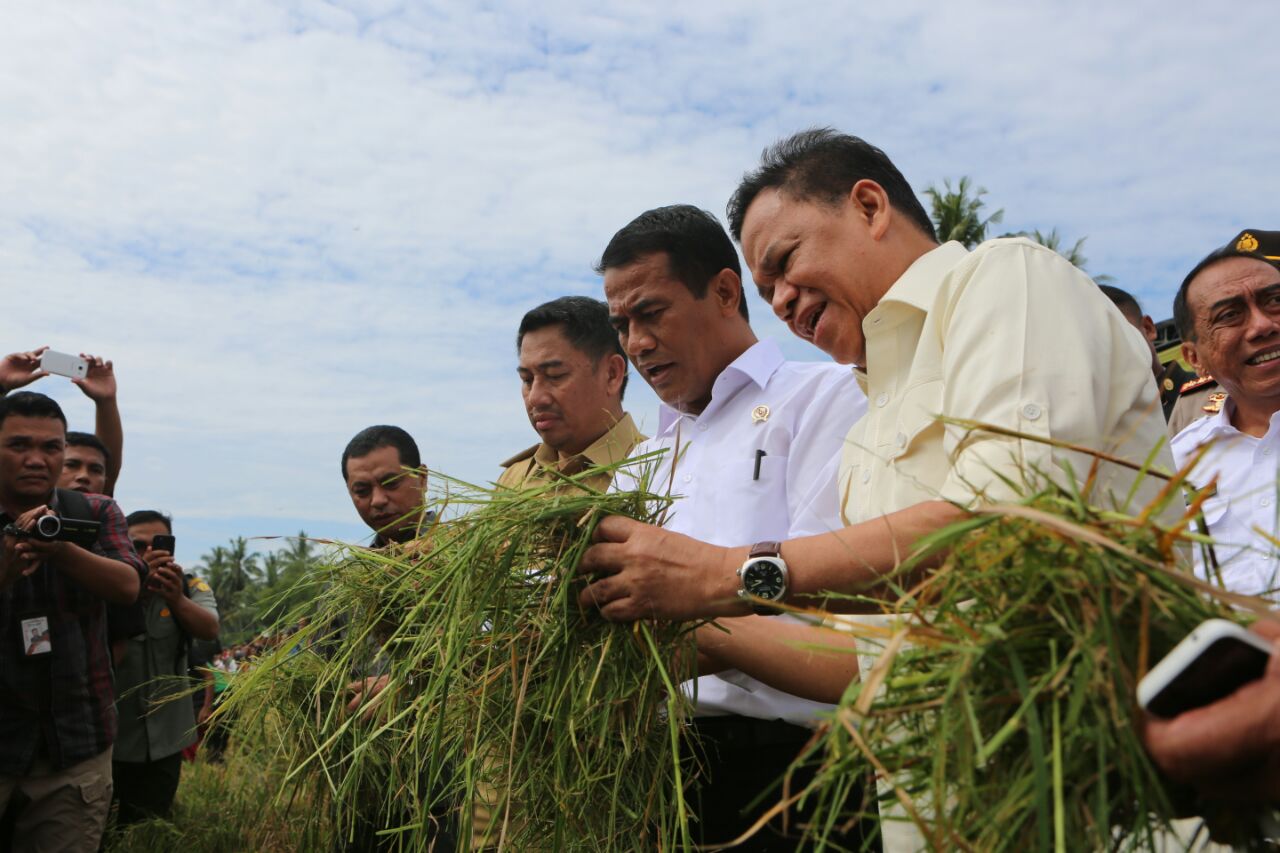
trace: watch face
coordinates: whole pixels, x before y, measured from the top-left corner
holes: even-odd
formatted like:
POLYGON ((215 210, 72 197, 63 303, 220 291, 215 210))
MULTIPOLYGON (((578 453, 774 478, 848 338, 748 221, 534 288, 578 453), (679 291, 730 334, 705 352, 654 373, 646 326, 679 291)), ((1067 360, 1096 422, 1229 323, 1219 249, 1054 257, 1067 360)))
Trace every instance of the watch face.
POLYGON ((761 559, 752 562, 746 567, 743 573, 743 588, 750 594, 756 597, 775 601, 781 598, 785 590, 786 580, 783 569, 776 563, 768 559, 761 559))

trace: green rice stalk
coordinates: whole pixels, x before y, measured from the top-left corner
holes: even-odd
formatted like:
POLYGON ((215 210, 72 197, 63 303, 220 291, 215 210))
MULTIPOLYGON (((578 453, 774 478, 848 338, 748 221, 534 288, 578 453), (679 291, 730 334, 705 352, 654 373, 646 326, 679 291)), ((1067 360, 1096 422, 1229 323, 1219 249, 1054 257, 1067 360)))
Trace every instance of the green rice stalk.
MULTIPOLYGON (((851 685, 817 741, 797 760, 821 762, 817 778, 802 795, 816 808, 808 830, 813 849, 835 849, 828 838, 833 829, 867 813, 869 804, 854 799, 854 782, 874 772, 893 786, 878 802, 882 812, 897 804, 919 827, 931 850, 1159 850, 1172 821, 1185 812, 1189 794, 1162 777, 1139 741, 1136 685, 1148 669, 1203 620, 1214 617, 1246 622, 1269 605, 1203 584, 1181 565, 1179 541, 1201 539, 1185 529, 1194 519, 1180 505, 1186 470, 1169 476, 1152 471, 1147 459, 1145 475, 1169 479, 1157 500, 1130 513, 1100 509, 1091 501, 1092 473, 1079 484, 1069 476, 1065 486, 1038 472, 1028 472, 1021 502, 991 505, 931 537, 885 584, 895 592, 893 603, 869 595, 850 597, 861 610, 899 617, 898 630, 852 625, 867 643, 885 646, 875 669, 851 685), (938 565, 923 575, 918 565, 931 557, 938 565)), ((1228 816, 1242 844, 1258 841, 1258 814, 1242 806, 1228 816)))
MULTIPOLYGON (((433 504, 440 519, 415 543, 383 553, 347 546, 309 580, 315 596, 293 647, 278 649, 232 683, 220 713, 237 716, 237 733, 263 738, 276 759, 288 768, 288 785, 303 787, 314 802, 323 802, 336 833, 352 839, 362 824, 373 820, 403 850, 428 850, 431 823, 446 814, 460 829, 459 849, 469 847, 474 803, 491 807, 485 845, 506 850, 670 850, 691 848, 684 794, 690 770, 678 761, 679 732, 690 707, 674 686, 692 675, 695 659, 690 625, 652 622, 616 626, 578 608, 575 571, 599 519, 610 513, 652 522, 671 501, 645 490, 602 494, 587 485, 602 469, 595 469, 523 491, 484 489, 432 473, 433 504), (385 676, 385 690, 348 714, 349 681, 385 676)), ((297 611, 284 617, 287 625, 305 615, 297 611)))

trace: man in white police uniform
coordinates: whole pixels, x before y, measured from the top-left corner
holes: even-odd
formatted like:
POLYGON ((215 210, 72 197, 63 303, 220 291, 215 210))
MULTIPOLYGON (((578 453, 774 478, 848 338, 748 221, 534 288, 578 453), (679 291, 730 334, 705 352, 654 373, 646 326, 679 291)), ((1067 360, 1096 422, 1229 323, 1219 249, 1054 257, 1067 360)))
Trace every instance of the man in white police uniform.
MULTIPOLYGON (((635 456, 666 448, 651 476, 650 487, 680 496, 667 515, 664 527, 719 544, 736 545, 827 532, 840 526, 837 472, 844 435, 867 406, 850 370, 831 363, 786 363, 776 342, 758 341, 749 324, 736 251, 714 216, 686 204, 649 210, 616 233, 599 262, 611 317, 628 357, 662 400, 657 435, 637 448, 635 456)), ((708 625, 698 631, 699 678, 685 687, 695 693, 695 731, 703 747, 704 776, 695 808, 699 844, 728 843, 746 830, 780 795, 765 796, 812 734, 810 727, 857 675, 856 657, 848 652, 816 652, 800 643, 834 644, 834 634, 786 616, 754 615, 720 621, 728 633, 708 625)), ((782 822, 776 820, 739 850, 792 850, 797 841, 782 838, 782 822)), ((783 579, 771 575, 772 564, 764 560, 744 582, 742 591, 759 594, 783 579)), ((765 543, 756 556, 777 556, 765 543)), ((857 827, 841 840, 857 844, 857 827)), ((797 832, 793 813, 789 831, 797 832)))
POLYGON ((1172 450, 1180 468, 1204 449, 1204 456, 1190 475, 1192 482, 1204 489, 1216 478, 1213 494, 1201 505, 1214 545, 1218 570, 1204 565, 1204 555, 1198 555, 1197 567, 1211 581, 1218 573, 1227 589, 1244 594, 1268 594, 1277 588, 1277 552, 1274 539, 1280 532, 1277 522, 1277 478, 1280 462, 1280 312, 1280 232, 1249 229, 1203 259, 1184 280, 1175 298, 1175 319, 1182 337, 1184 358, 1202 375, 1212 375, 1228 396, 1217 413, 1190 423, 1173 439, 1172 450))

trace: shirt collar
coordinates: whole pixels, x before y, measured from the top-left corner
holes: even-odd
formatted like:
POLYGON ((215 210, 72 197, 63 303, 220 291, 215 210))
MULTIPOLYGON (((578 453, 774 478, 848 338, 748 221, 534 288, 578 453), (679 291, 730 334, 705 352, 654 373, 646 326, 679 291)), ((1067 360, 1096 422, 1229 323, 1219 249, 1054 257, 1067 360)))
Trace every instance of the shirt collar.
POLYGON ((933 297, 941 286, 944 276, 968 255, 969 251, 960 242, 950 241, 935 248, 917 258, 889 289, 874 310, 868 313, 868 320, 886 302, 904 303, 926 313, 933 303, 933 297))
MULTIPOLYGON (((1219 410, 1203 419, 1205 423, 1203 429, 1205 434, 1204 440, 1223 434, 1243 434, 1233 425, 1232 420, 1236 407, 1232 398, 1227 396, 1219 410)), ((1280 425, 1280 409, 1270 416, 1267 434, 1275 433, 1280 425)))
POLYGON ((694 416, 660 402, 658 416, 658 435, 663 435, 683 417, 700 417, 712 412, 728 398, 750 382, 763 390, 774 374, 786 362, 780 347, 773 339, 762 339, 743 352, 720 373, 713 384, 711 400, 700 416, 694 416))
POLYGON ((622 418, 592 444, 581 453, 561 464, 557 451, 544 443, 537 448, 533 457, 537 464, 556 468, 565 474, 572 475, 592 466, 609 466, 622 461, 628 457, 633 447, 644 439, 629 413, 624 413, 622 418))

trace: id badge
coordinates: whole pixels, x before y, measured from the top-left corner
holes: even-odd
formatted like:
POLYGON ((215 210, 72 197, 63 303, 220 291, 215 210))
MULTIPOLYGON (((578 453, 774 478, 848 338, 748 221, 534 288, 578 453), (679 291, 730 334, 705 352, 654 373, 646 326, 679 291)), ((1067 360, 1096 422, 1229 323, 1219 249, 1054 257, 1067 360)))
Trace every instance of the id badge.
POLYGON ((20 620, 20 626, 24 656, 29 657, 34 657, 51 653, 52 647, 48 619, 44 616, 34 616, 20 620))

